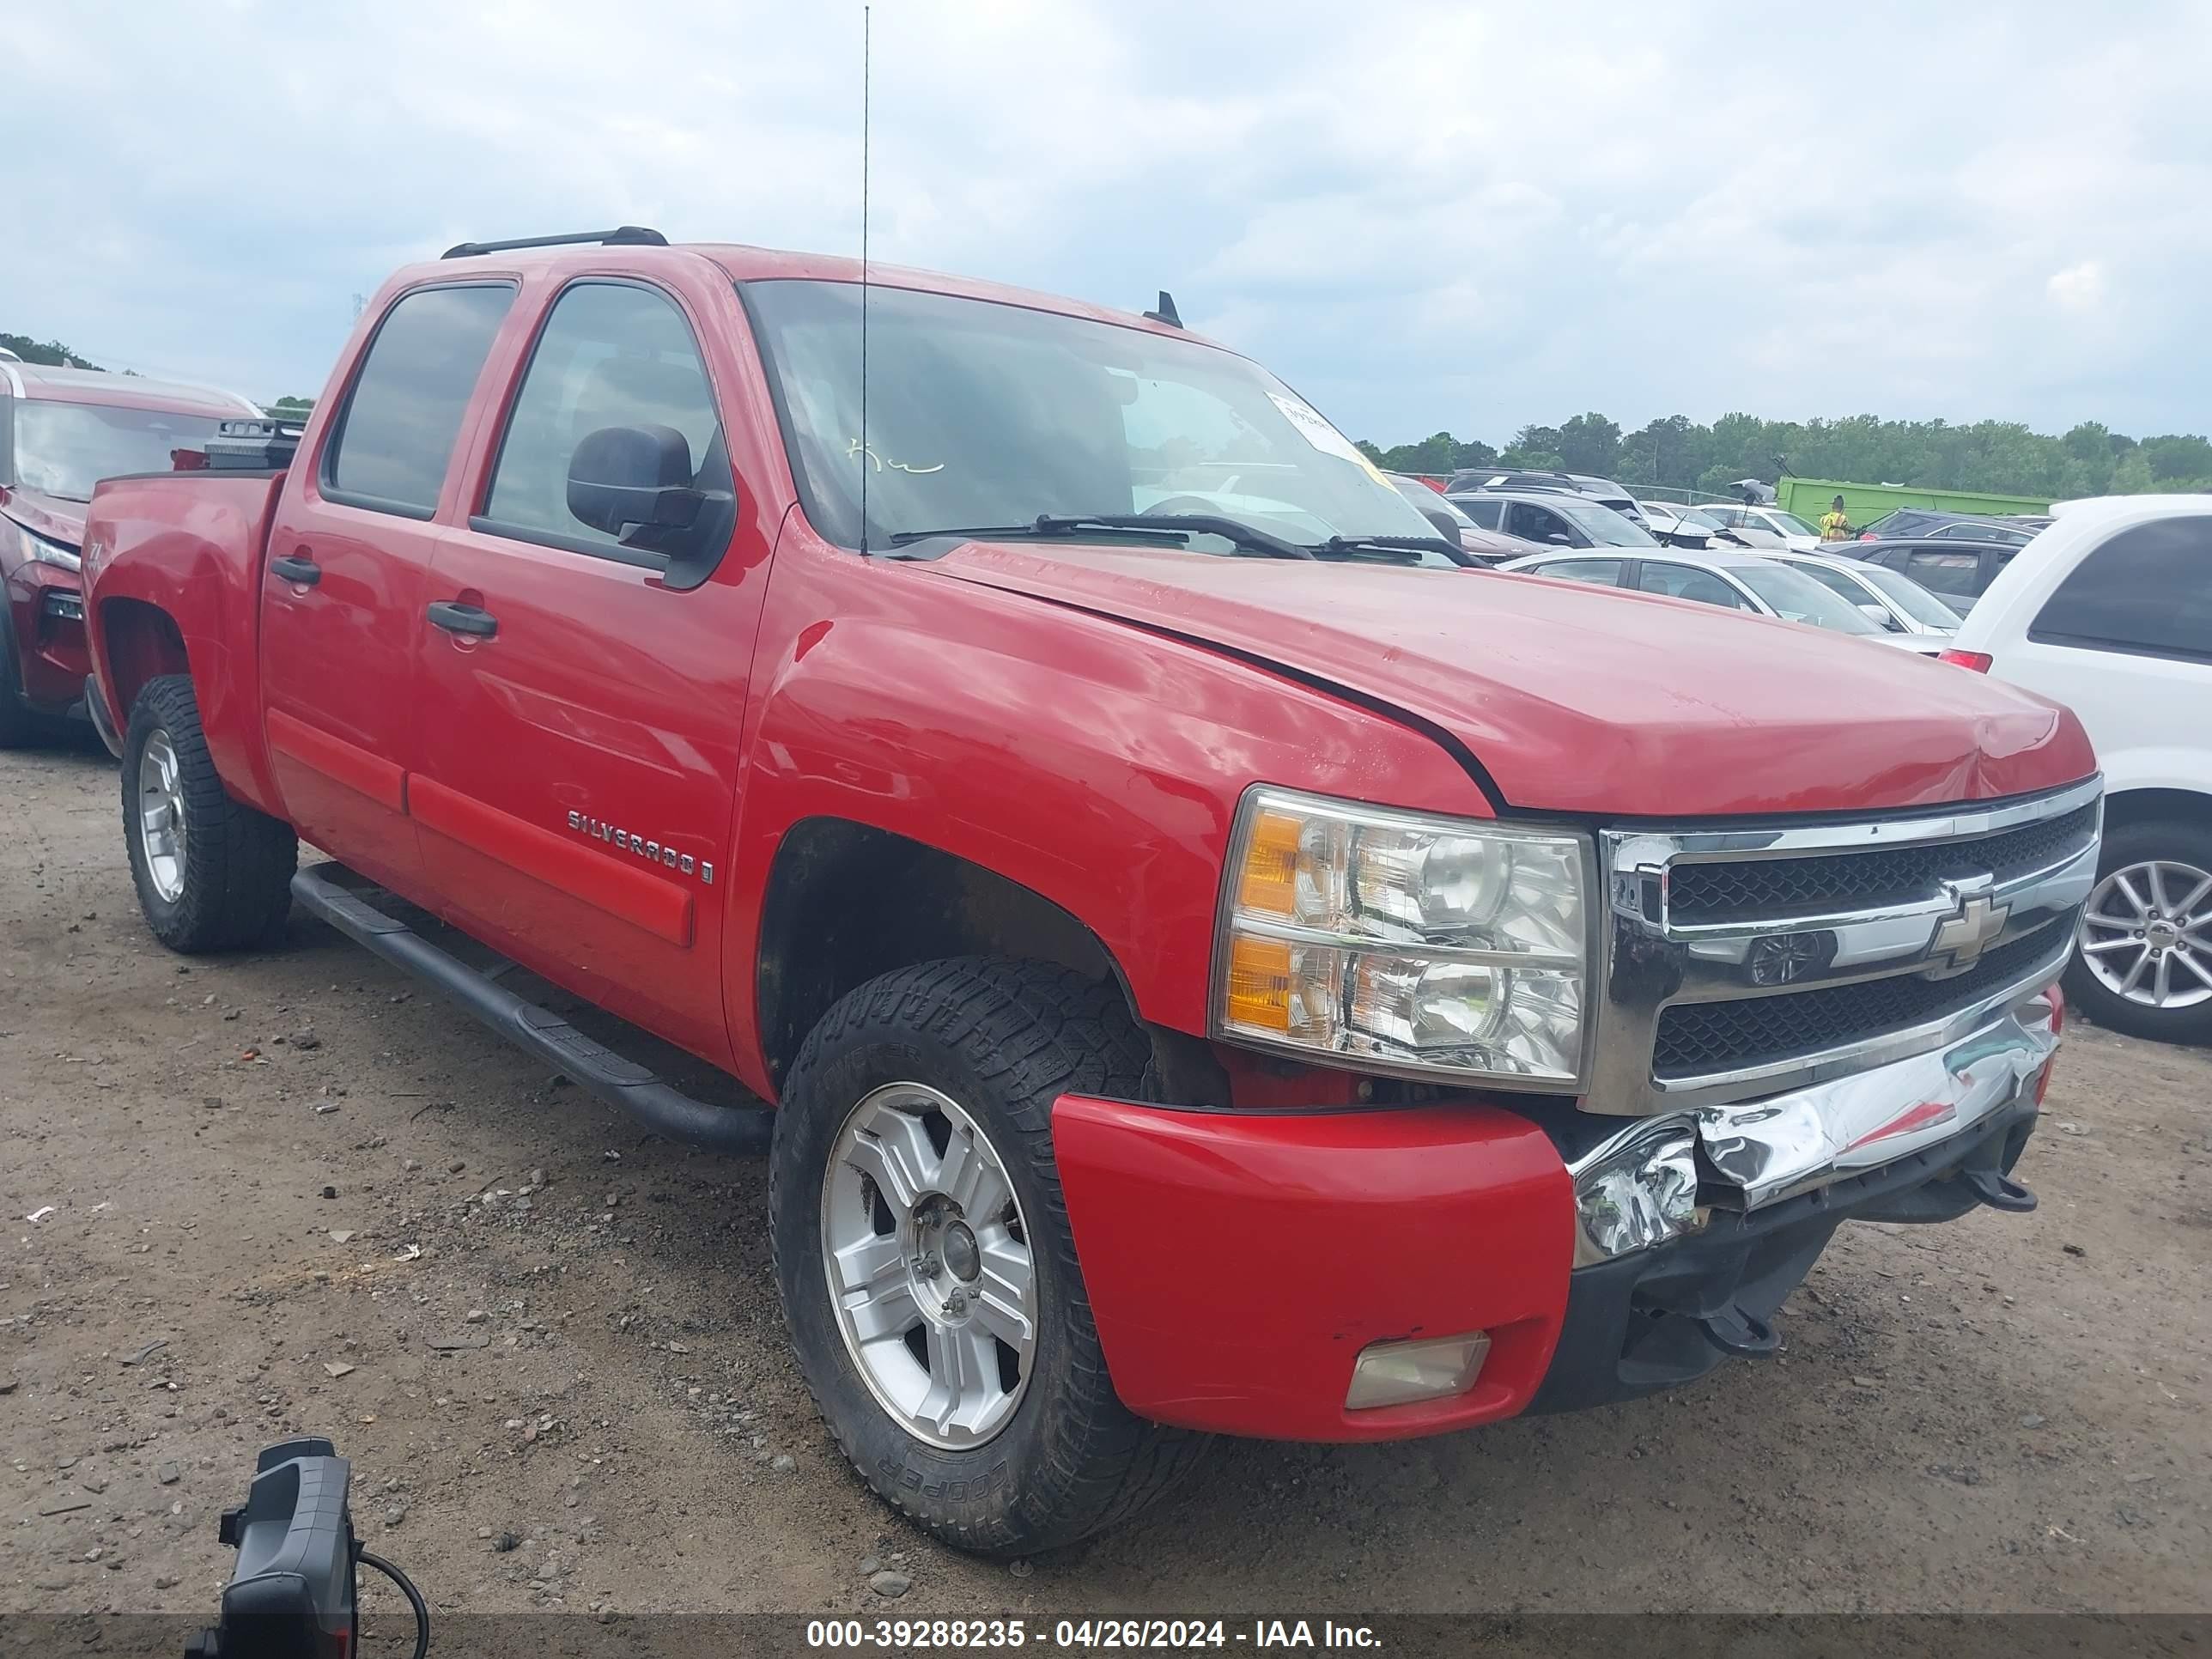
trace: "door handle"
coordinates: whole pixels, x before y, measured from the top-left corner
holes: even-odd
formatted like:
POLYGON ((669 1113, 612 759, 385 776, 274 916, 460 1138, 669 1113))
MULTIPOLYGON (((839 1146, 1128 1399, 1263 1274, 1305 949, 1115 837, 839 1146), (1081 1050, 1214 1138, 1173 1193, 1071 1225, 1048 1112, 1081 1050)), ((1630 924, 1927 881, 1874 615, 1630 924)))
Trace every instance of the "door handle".
POLYGON ((313 586, 319 582, 322 574, 319 566, 306 556, 287 556, 272 559, 269 568, 273 574, 286 581, 304 586, 313 586))
POLYGON ((497 618, 478 607, 452 601, 431 602, 427 608, 428 620, 434 625, 450 633, 486 638, 495 636, 498 629, 497 618))

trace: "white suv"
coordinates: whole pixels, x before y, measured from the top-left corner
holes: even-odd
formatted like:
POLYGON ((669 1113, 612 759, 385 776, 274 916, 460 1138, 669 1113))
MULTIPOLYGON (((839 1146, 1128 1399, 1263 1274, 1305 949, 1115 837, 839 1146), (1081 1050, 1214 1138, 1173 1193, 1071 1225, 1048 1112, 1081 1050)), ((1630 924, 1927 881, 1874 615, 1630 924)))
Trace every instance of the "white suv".
POLYGON ((2087 1015, 2111 1028, 2162 1040, 2212 1042, 2212 495, 2105 497, 2059 504, 2052 525, 2034 538, 1997 576, 1962 624, 1944 659, 2008 679, 2075 709, 2094 744, 2107 787, 2103 854, 2065 988, 2087 1015))

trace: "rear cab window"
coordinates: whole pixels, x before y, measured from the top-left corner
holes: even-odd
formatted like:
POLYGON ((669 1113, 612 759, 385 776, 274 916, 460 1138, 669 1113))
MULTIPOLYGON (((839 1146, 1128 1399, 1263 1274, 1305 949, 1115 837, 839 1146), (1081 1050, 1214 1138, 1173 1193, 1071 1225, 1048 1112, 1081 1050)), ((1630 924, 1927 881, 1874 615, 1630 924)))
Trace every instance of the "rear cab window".
POLYGON ((321 495, 342 504, 425 520, 434 515, 463 422, 491 344, 515 296, 514 285, 500 283, 440 285, 411 290, 397 300, 380 320, 357 371, 322 459, 321 495))
POLYGON ((2064 579, 2045 603, 2027 632, 2033 641, 2199 663, 2212 663, 2212 515, 2165 519, 2124 529, 2089 553, 2064 579))

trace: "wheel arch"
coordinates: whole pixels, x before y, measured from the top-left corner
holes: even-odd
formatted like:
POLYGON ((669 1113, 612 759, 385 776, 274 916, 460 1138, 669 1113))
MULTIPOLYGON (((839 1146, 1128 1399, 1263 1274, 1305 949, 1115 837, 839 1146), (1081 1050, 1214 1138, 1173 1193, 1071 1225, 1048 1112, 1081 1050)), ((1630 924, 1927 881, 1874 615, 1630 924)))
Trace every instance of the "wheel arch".
POLYGON ((2149 822, 2176 820, 2212 829, 2212 793, 2180 787, 2146 787, 2116 791, 2106 796, 2104 827, 2107 835, 2119 826, 2149 822))
POLYGON ((1139 1029, 1146 1029, 1125 971, 1099 936, 1078 917, 1040 893, 985 866, 902 834, 843 817, 818 815, 793 823, 777 846, 763 900, 754 985, 762 1053, 770 1077, 780 1086, 807 1034, 836 1000, 870 978, 927 961, 963 956, 994 956, 1052 962, 1115 985, 1139 1029))
POLYGON ((127 728, 132 707, 147 681, 162 675, 191 673, 190 655, 182 629, 167 610, 147 600, 117 597, 100 603, 98 617, 104 672, 100 680, 110 699, 110 713, 118 732, 127 728))

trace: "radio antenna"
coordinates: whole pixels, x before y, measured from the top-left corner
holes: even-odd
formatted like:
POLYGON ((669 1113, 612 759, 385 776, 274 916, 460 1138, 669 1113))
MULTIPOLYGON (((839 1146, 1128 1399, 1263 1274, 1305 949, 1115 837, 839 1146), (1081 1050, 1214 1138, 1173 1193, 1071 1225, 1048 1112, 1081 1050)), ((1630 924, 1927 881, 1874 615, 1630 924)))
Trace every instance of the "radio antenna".
POLYGON ((868 551, 868 477, 873 458, 868 444, 869 201, 872 7, 863 4, 863 94, 860 261, 860 550, 864 556, 868 551))

